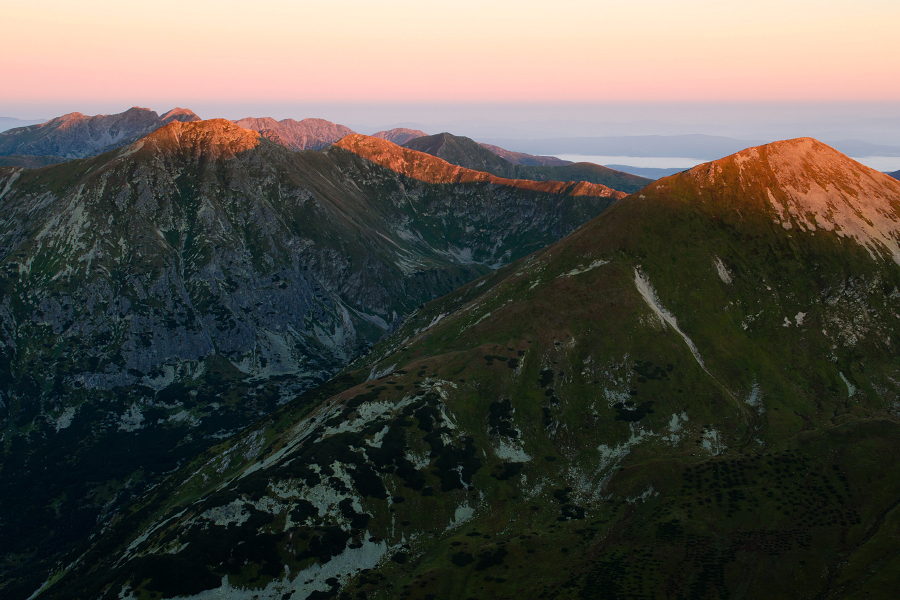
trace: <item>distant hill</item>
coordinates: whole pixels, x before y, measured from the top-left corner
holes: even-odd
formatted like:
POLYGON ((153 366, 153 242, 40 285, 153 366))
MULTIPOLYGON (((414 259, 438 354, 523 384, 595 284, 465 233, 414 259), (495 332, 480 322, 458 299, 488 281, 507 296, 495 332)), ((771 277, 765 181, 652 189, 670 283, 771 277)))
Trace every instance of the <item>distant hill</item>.
MULTIPOLYGON (((628 193, 635 192, 651 182, 651 180, 590 163, 577 163, 558 166, 536 166, 513 163, 491 151, 488 147, 466 137, 442 133, 435 135, 418 138, 407 142, 404 147, 427 153, 466 168, 484 171, 505 178, 541 181, 582 181, 600 184, 628 193)), ((545 157, 531 157, 536 159, 545 157)))
POLYGON ((44 119, 30 120, 25 120, 9 117, 0 117, 0 132, 15 128, 23 127, 44 122, 44 119))
POLYGON ((684 157, 713 160, 762 143, 758 140, 744 140, 720 136, 694 134, 669 136, 655 135, 633 136, 579 137, 540 139, 490 139, 484 141, 523 152, 546 154, 566 154, 608 156, 665 157, 684 157))
POLYGON ((573 164, 572 161, 563 160, 556 157, 548 156, 538 156, 517 152, 509 151, 498 146, 482 143, 480 145, 515 165, 538 166, 561 166, 573 164))
POLYGON ((875 144, 859 140, 851 139, 847 139, 831 142, 830 145, 841 152, 850 156, 856 157, 877 156, 900 157, 900 146, 885 145, 875 144))
POLYGON ((673 175, 686 170, 682 168, 663 168, 641 167, 636 167, 628 165, 612 164, 606 164, 608 168, 651 179, 659 179, 666 176, 673 175))
POLYGON ((292 119, 286 119, 279 121, 269 117, 261 118, 248 117, 234 122, 238 126, 258 132, 263 136, 290 149, 299 151, 306 150, 320 150, 329 146, 347 135, 354 133, 350 128, 323 119, 313 118, 307 118, 300 121, 292 119))
POLYGON ((888 175, 896 179, 900 180, 900 170, 890 173, 888 173, 888 175))
MULTIPOLYGON (((16 128, 0 133, 0 156, 29 156, 54 157, 46 160, 54 161, 88 157, 128 144, 173 121, 189 122, 201 120, 196 114, 187 109, 177 108, 167 112, 161 118, 155 111, 139 107, 134 107, 122 113, 107 115, 87 116, 77 112, 67 114, 40 124, 16 128)), ((18 163, 9 161, 5 163, 26 166, 27 159, 18 159, 18 163)))
POLYGON ((506 160, 468 137, 458 136, 445 132, 438 134, 416 138, 407 142, 404 147, 435 156, 455 165, 486 172, 502 177, 516 179, 515 165, 506 160))
POLYGON ((387 140, 399 145, 402 145, 413 139, 427 136, 428 134, 420 130, 404 128, 396 128, 388 130, 376 132, 370 137, 374 137, 387 140))

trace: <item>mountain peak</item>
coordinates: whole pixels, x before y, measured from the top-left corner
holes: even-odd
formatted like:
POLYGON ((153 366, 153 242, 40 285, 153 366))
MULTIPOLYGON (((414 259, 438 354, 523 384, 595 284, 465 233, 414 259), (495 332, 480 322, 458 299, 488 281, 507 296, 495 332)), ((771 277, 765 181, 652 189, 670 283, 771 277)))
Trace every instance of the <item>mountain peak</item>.
POLYGON ((376 132, 371 136, 378 138, 387 140, 397 144, 402 145, 414 139, 421 137, 426 137, 428 134, 421 130, 405 128, 393 128, 393 129, 376 132))
POLYGON ((269 117, 258 118, 248 117, 233 122, 241 127, 259 132, 265 137, 281 145, 297 151, 308 150, 319 150, 328 146, 349 134, 354 133, 350 128, 319 118, 306 118, 301 121, 286 119, 279 121, 269 117))
POLYGON ((175 107, 160 116, 160 119, 165 123, 175 120, 184 122, 193 121, 199 121, 202 119, 195 113, 189 109, 179 107, 175 107))
POLYGON ((690 181, 701 190, 723 190, 727 188, 736 208, 753 201, 772 214, 772 218, 785 229, 813 232, 819 230, 834 232, 839 236, 852 238, 867 248, 871 256, 887 253, 895 262, 900 263, 900 182, 852 159, 816 139, 805 137, 748 148, 725 158, 698 166, 688 171, 659 181, 656 186, 679 185, 679 181, 690 181))
POLYGON ((130 154, 144 147, 153 147, 163 150, 197 150, 210 154, 215 157, 228 157, 257 147, 260 143, 260 133, 243 128, 225 119, 211 119, 207 120, 185 122, 174 120, 127 147, 125 152, 130 154))

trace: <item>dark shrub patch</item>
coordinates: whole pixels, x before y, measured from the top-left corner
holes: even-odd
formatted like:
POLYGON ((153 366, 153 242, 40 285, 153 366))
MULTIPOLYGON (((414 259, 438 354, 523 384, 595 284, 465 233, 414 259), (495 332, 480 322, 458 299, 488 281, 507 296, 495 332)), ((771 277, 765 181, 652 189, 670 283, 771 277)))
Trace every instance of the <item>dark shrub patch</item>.
POLYGON ((315 536, 310 539, 308 548, 296 556, 300 560, 311 557, 317 558, 319 563, 325 563, 331 560, 332 557, 337 555, 344 551, 348 542, 352 537, 338 526, 331 526, 324 531, 320 536, 315 536))
POLYGON ((640 420, 647 415, 656 412, 652 409, 653 401, 642 402, 638 407, 631 408, 620 402, 615 404, 614 407, 618 414, 615 419, 618 421, 635 422, 640 420))
POLYGON ((379 499, 387 499, 387 492, 381 479, 377 472, 371 466, 363 464, 358 466, 355 470, 348 470, 355 487, 359 494, 365 497, 371 497, 379 499))
POLYGON ((513 438, 518 438, 518 432, 512 428, 510 422, 512 415, 511 401, 508 399, 504 399, 498 402, 493 402, 489 407, 489 433, 496 435, 502 435, 513 438))
POLYGON ((511 463, 504 463, 499 473, 492 475, 495 478, 499 480, 507 480, 517 475, 522 471, 524 464, 517 462, 511 463))
POLYGON ((500 546, 492 554, 489 550, 484 552, 479 555, 479 559, 474 568, 479 571, 487 569, 494 566, 503 564, 504 558, 508 555, 508 551, 504 547, 500 546))
POLYGON ((150 581, 146 586, 147 590, 160 592, 163 597, 168 598, 180 596, 196 595, 203 591, 217 588, 221 586, 221 578, 210 571, 208 567, 181 559, 177 556, 149 556, 143 561, 135 575, 136 582, 149 577, 150 581))

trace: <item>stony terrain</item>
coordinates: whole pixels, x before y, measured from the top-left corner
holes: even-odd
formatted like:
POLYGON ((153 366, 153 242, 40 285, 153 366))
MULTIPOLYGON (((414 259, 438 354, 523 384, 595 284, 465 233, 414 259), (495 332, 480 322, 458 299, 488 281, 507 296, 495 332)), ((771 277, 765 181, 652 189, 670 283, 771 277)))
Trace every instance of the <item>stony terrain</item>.
POLYGON ((761 146, 659 181, 620 202, 560 242, 483 277, 415 312, 397 331, 320 390, 287 403, 276 413, 196 458, 142 499, 121 509, 114 524, 49 581, 38 598, 629 598, 890 598, 900 584, 900 374, 894 351, 900 341, 900 270, 895 253, 900 212, 900 184, 809 138, 761 146))
POLYGON ((334 374, 426 302, 559 239, 599 213, 624 194, 594 184, 521 184, 469 171, 375 138, 351 137, 357 145, 333 146, 322 152, 293 152, 227 120, 173 122, 128 146, 102 155, 39 169, 0 168, 0 419, 3 452, 0 475, 0 582, 5 597, 28 597, 45 577, 47 570, 99 523, 104 525, 132 497, 159 483, 159 477, 334 374), (393 152, 423 172, 388 169, 361 150, 369 139, 382 146, 381 162, 393 152))

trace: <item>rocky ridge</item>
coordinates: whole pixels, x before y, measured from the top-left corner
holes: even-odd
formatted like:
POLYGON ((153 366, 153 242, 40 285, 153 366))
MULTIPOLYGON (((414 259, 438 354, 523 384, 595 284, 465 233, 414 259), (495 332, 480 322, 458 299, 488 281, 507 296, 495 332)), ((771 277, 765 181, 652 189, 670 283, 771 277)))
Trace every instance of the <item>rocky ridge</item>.
POLYGON ((334 147, 343 148, 402 175, 430 183, 487 183, 546 193, 582 196, 624 198, 627 194, 603 185, 581 181, 575 182, 544 181, 540 182, 522 179, 508 179, 495 176, 485 171, 461 167, 423 152, 411 150, 377 138, 355 134, 346 137, 336 143, 334 147))
POLYGON ((478 143, 468 138, 447 133, 418 138, 408 141, 403 147, 433 155, 455 165, 490 173, 500 177, 515 179, 525 179, 537 181, 582 181, 602 184, 629 193, 636 191, 649 184, 651 180, 589 163, 581 163, 558 165, 537 165, 529 164, 545 157, 515 158, 523 164, 516 164, 492 151, 491 146, 478 143))

